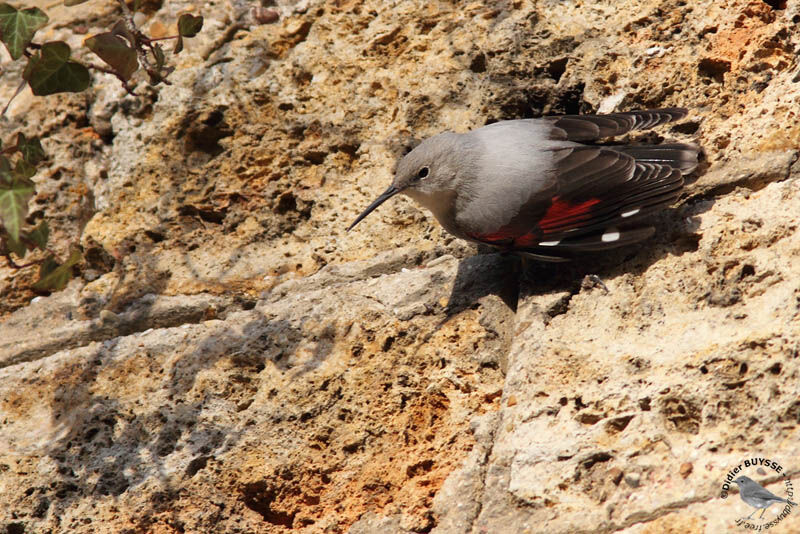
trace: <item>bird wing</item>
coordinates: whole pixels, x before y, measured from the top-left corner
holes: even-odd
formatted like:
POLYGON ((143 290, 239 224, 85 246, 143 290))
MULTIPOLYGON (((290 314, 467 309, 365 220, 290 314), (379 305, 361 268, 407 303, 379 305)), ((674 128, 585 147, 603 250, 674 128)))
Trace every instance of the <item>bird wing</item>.
MULTIPOLYGON (((549 180, 534 190, 521 203, 515 215, 504 224, 489 231, 471 233, 469 237, 475 240, 497 246, 560 258, 575 252, 604 250, 638 242, 651 236, 655 232, 652 227, 636 224, 641 218, 674 202, 679 195, 683 185, 682 171, 665 163, 638 162, 634 156, 606 147, 574 145, 554 151, 555 161, 549 180)), ((673 149, 687 159, 686 153, 693 150, 688 147, 673 149)))
POLYGON ((685 108, 663 108, 662 109, 631 111, 600 115, 568 115, 548 117, 543 119, 551 122, 554 126, 562 131, 565 140, 585 142, 624 134, 634 130, 648 129, 666 123, 681 119, 686 116, 689 111, 685 108))
POLYGON ((786 499, 784 499, 775 495, 768 490, 763 487, 759 484, 753 480, 752 484, 748 484, 747 492, 747 496, 765 500, 770 500, 778 502, 786 502, 786 499))

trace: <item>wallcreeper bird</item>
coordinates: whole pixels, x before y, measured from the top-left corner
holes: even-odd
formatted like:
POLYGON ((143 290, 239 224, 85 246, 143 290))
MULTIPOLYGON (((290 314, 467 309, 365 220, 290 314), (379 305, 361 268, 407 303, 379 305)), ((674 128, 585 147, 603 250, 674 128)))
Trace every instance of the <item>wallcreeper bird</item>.
POLYGON ((565 261, 578 252, 603 250, 638 242, 652 235, 655 229, 642 221, 644 217, 673 203, 682 191, 683 177, 697 166, 698 147, 687 144, 634 145, 608 145, 584 144, 640 129, 647 129, 685 117, 688 111, 682 107, 596 115, 570 115, 497 122, 464 134, 446 132, 425 140, 399 162, 393 183, 354 221, 349 230, 385 201, 398 193, 406 194, 431 212, 447 231, 460 238, 546 261, 565 261))
POLYGON ((755 510, 745 519, 750 519, 755 512, 761 509, 761 515, 758 517, 762 518, 766 509, 773 504, 780 503, 785 503, 794 506, 798 505, 793 502, 775 495, 755 481, 746 476, 741 476, 733 481, 738 485, 741 499, 750 506, 755 507, 755 510))

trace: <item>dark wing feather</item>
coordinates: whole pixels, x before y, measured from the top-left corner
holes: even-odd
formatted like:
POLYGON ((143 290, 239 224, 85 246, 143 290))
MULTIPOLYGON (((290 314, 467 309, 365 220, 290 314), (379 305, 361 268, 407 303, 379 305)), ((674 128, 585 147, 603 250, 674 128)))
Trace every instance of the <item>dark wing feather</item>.
POLYGON ((561 198, 568 196, 576 200, 593 197, 595 189, 600 188, 612 187, 629 179, 633 171, 635 159, 619 152, 602 148, 580 146, 575 148, 568 149, 569 153, 557 163, 557 171, 558 194, 561 198))
POLYGON ((676 143, 672 144, 652 145, 611 146, 613 147, 608 147, 631 156, 638 162, 665 165, 678 169, 684 174, 689 174, 697 167, 698 161, 697 161, 699 149, 697 146, 689 144, 676 143))
MULTIPOLYGON (((554 224, 546 224, 541 233, 542 240, 551 241, 568 238, 574 235, 583 235, 619 225, 626 225, 673 203, 678 197, 682 188, 683 180, 679 172, 665 167, 660 167, 655 178, 637 185, 632 184, 628 188, 611 191, 600 197, 600 202, 592 205, 582 220, 564 220, 554 224)), ((653 174, 642 164, 638 164, 634 178, 641 174, 653 174)))
POLYGON ((685 108, 665 108, 661 109, 624 112, 601 115, 569 115, 548 117, 544 119, 551 121, 555 127, 563 131, 565 140, 582 142, 591 141, 624 134, 634 130, 648 129, 666 123, 681 119, 686 116, 689 111, 685 108))
MULTIPOLYGON (((545 250, 556 249, 560 252, 585 252, 600 251, 619 247, 637 243, 652 236, 656 230, 652 227, 639 227, 620 230, 616 228, 607 229, 620 235, 613 241, 613 247, 607 242, 602 240, 602 236, 593 235, 591 234, 581 237, 565 239, 556 247, 537 247, 537 250, 545 250)), ((609 232, 602 235, 608 235, 609 232)))
POLYGON ((554 186, 546 191, 539 192, 521 207, 518 213, 504 228, 505 232, 517 237, 533 233, 544 235, 539 223, 545 222, 545 226, 555 226, 565 229, 578 227, 591 217, 589 212, 580 208, 580 206, 597 199, 602 192, 613 188, 625 182, 634 174, 635 161, 632 157, 605 148, 576 145, 559 151, 554 178, 554 186))

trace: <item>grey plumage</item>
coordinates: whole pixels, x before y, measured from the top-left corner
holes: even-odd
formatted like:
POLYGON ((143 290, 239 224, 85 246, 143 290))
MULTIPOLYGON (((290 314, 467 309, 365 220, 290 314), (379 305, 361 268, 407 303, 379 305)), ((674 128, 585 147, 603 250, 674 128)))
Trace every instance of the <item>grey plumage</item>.
POLYGON ((748 505, 756 508, 747 519, 749 519, 758 509, 762 510, 760 517, 763 517, 764 511, 773 504, 780 503, 786 503, 797 507, 797 504, 788 500, 775 495, 756 482, 746 476, 741 476, 733 481, 738 485, 741 499, 748 505))
POLYGON ((577 252, 603 250, 636 242, 651 236, 654 228, 641 223, 642 218, 676 200, 683 186, 683 175, 693 171, 697 164, 698 147, 686 144, 644 145, 613 145, 581 144, 639 129, 648 128, 685 117, 687 111, 681 107, 600 115, 576 115, 497 122, 464 134, 444 133, 425 140, 400 161, 392 185, 355 220, 348 231, 383 202, 398 193, 406 194, 431 212, 447 231, 460 238, 530 255, 549 261, 560 261, 577 252))

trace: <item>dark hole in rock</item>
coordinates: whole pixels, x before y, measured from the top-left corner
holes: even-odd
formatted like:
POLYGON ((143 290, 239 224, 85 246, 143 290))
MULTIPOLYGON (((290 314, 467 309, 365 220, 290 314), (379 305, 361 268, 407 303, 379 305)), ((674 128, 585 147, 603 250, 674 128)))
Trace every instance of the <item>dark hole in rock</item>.
POLYGON ((266 481, 259 481, 244 485, 242 492, 242 499, 245 505, 252 510, 260 514, 266 522, 278 526, 292 528, 296 513, 294 512, 288 513, 278 510, 273 510, 272 506, 277 496, 277 491, 273 488, 268 487, 266 481))
POLYGON ((593 454, 582 462, 583 467, 588 470, 598 463, 606 462, 612 459, 612 457, 610 454, 603 452, 599 452, 594 454, 593 454))
POLYGON ((205 468, 209 459, 209 456, 200 456, 192 460, 187 467, 185 472, 187 477, 191 477, 195 475, 199 471, 205 468))
POLYGON ((772 9, 777 10, 781 10, 786 9, 787 4, 786 0, 762 0, 765 4, 769 5, 772 9))
POLYGON ((671 129, 675 132, 680 133, 691 135, 697 132, 701 124, 697 121, 690 121, 674 125, 671 129))
POLYGON ((547 71, 550 77, 557 83, 565 72, 569 59, 570 58, 564 57, 566 58, 561 58, 551 61, 547 66, 547 71))
POLYGON ((486 71, 486 56, 482 53, 478 53, 472 60, 469 67, 472 72, 478 73, 482 73, 486 71))
POLYGON ((150 239, 155 243, 158 243, 164 240, 164 235, 156 231, 148 230, 147 230, 143 233, 150 239))
POLYGON ((704 76, 712 79, 717 82, 722 83, 724 79, 724 74, 731 71, 731 65, 730 61, 714 58, 702 58, 698 65, 698 70, 701 76, 704 76))

